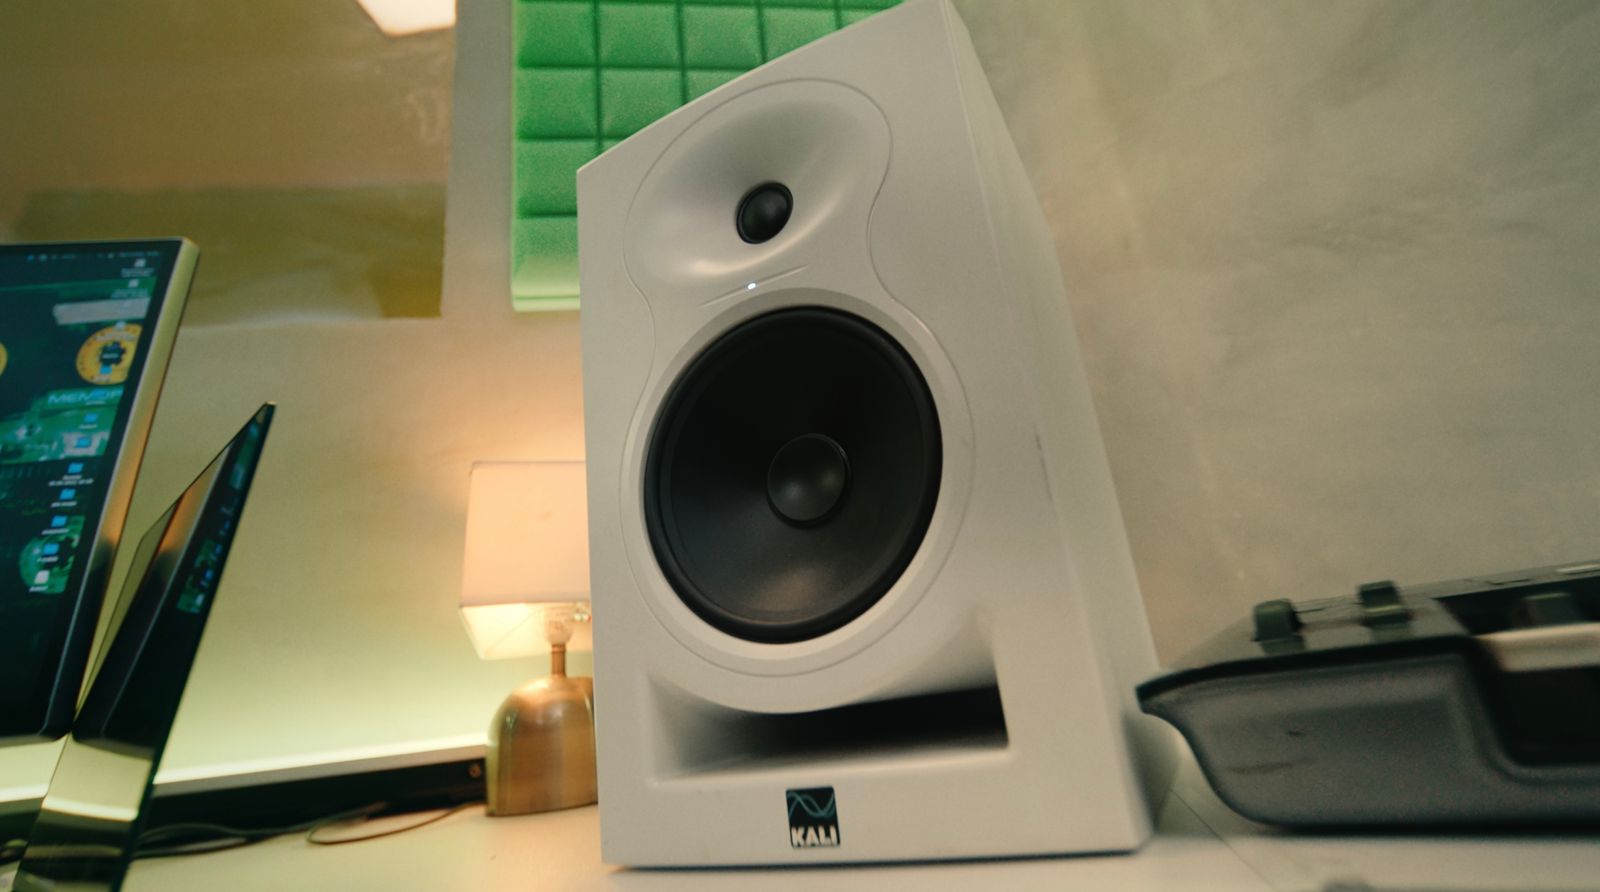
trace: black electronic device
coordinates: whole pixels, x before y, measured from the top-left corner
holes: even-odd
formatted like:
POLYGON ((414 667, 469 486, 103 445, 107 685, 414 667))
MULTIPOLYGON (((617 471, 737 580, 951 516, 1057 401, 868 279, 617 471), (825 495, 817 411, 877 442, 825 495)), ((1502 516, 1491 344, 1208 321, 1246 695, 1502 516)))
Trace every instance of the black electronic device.
POLYGON ((134 848, 151 785, 183 694, 275 409, 265 404, 219 455, 153 525, 142 540, 105 633, 82 704, 64 746, 15 879, 16 890, 114 890, 119 888, 134 848))
POLYGON ((1173 670, 1138 686, 1143 710, 1171 722, 1184 734, 1213 789, 1237 812, 1261 822, 1299 827, 1467 824, 1498 825, 1600 820, 1600 560, 1401 588, 1389 581, 1362 585, 1353 597, 1297 602, 1276 599, 1256 605, 1253 616, 1223 631, 1173 670))
POLYGON ((198 254, 195 245, 183 239, 136 241, 0 245, 0 679, 0 745, 49 740, 63 735, 70 724, 108 577, 198 254))

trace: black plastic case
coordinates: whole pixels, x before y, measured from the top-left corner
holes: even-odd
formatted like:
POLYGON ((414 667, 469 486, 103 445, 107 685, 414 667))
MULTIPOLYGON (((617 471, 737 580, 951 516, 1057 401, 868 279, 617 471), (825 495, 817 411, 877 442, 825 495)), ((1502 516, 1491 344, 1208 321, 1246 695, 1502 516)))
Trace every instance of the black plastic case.
POLYGON ((1305 602, 1266 601, 1251 616, 1210 640, 1177 667, 1137 688, 1142 709, 1175 725, 1187 739, 1212 787, 1233 809, 1257 821, 1296 827, 1567 822, 1600 820, 1600 560, 1401 589, 1387 582, 1361 586, 1356 596, 1305 602))

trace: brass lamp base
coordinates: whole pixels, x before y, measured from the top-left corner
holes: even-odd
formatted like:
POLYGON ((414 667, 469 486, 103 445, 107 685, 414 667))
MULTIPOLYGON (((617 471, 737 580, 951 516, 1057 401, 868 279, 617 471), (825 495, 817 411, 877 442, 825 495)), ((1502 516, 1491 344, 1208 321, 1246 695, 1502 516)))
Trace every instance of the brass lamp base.
POLYGON ((491 816, 535 813, 595 803, 597 799, 596 764, 591 680, 566 677, 564 645, 552 648, 552 675, 532 682, 512 693, 498 709, 490 730, 487 760, 487 811, 491 816))

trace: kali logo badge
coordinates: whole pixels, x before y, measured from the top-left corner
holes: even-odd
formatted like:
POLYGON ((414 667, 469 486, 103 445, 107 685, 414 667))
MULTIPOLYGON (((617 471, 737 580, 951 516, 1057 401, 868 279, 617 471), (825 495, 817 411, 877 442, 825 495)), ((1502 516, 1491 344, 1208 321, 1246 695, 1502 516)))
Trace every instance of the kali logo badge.
POLYGON ((791 844, 793 848, 834 847, 840 845, 840 840, 835 793, 832 787, 791 789, 786 793, 791 844))

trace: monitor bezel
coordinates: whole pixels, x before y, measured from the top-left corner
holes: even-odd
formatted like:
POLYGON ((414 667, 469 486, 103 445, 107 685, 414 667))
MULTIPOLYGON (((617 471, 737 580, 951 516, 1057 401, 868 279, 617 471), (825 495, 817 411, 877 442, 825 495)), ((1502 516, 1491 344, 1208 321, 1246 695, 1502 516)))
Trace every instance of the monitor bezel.
POLYGON ((213 596, 224 581, 275 414, 275 403, 264 403, 145 532, 160 543, 137 565, 130 567, 118 599, 123 621, 108 628, 100 645, 97 666, 43 801, 18 869, 18 889, 33 888, 34 883, 62 882, 74 888, 117 889, 131 861, 153 784, 208 625, 215 597, 206 598, 187 620, 173 618, 178 585, 195 571, 201 547, 222 518, 234 525, 213 556, 217 564, 213 596), (70 762, 74 747, 100 748, 145 762, 139 802, 126 820, 51 808, 53 792, 59 792, 60 773, 70 762), (111 730, 131 707, 124 701, 135 676, 146 683, 164 667, 152 665, 148 645, 154 641, 181 646, 159 652, 177 672, 156 678, 162 685, 156 704, 156 737, 146 741, 119 741, 111 730), (49 875, 65 864, 87 872, 66 879, 49 875), (113 836, 120 844, 113 850, 105 850, 113 836), (226 483, 237 474, 237 484, 226 483))

